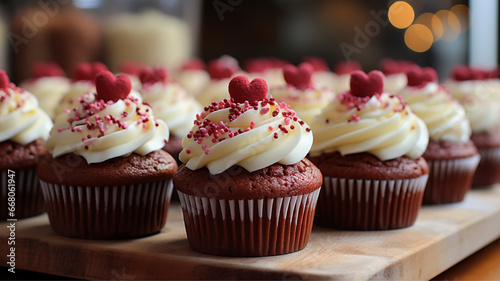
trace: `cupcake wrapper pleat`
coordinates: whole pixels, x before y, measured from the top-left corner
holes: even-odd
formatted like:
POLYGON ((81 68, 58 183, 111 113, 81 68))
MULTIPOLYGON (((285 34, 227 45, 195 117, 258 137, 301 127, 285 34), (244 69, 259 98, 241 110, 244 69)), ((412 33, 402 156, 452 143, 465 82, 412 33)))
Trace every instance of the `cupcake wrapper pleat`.
POLYGON ((472 184, 472 188, 485 188, 489 187, 494 184, 500 182, 500 148, 487 148, 483 149, 477 149, 481 157, 474 176, 472 184))
POLYGON ((183 213, 188 240, 193 249, 202 253, 229 256, 265 256, 285 254, 297 251, 305 247, 308 241, 312 228, 316 205, 320 189, 311 193, 297 196, 278 198, 251 199, 239 200, 229 200, 199 197, 186 194, 178 191, 183 213))
POLYGON ((148 183, 118 186, 95 187, 69 186, 48 183, 40 180, 51 227, 58 234, 69 237, 88 239, 121 239, 145 236, 159 232, 165 225, 173 187, 172 180, 168 180, 148 183))
POLYGON ((15 170, 14 184, 15 188, 15 207, 14 216, 10 216, 8 209, 8 196, 9 198, 8 181, 10 178, 7 170, 1 172, 1 199, 0 218, 1 220, 12 219, 19 219, 34 216, 44 212, 44 207, 43 196, 39 186, 39 180, 34 169, 27 170, 15 170))
POLYGON ((428 175, 424 175, 417 178, 396 180, 369 180, 338 178, 324 177, 322 190, 318 200, 315 221, 318 225, 331 228, 351 230, 382 230, 402 228, 413 225, 420 209, 428 175))
POLYGON ((429 167, 429 180, 428 180, 424 195, 423 204, 432 204, 453 203, 462 201, 469 190, 470 190, 475 171, 481 158, 479 154, 467 158, 437 161, 427 160, 429 167))

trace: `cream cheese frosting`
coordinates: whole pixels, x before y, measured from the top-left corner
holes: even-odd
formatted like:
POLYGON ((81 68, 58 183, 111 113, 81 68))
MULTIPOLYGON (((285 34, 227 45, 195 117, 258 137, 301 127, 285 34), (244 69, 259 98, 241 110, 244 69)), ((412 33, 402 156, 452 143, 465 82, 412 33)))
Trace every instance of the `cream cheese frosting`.
POLYGON ((430 139, 437 141, 441 140, 446 141, 464 143, 469 141, 471 133, 471 129, 463 107, 454 98, 450 96, 446 88, 435 82, 430 82, 421 87, 407 87, 401 91, 401 95, 416 115, 424 121, 429 131, 430 139))
POLYGON ((277 88, 271 90, 270 95, 279 102, 284 102, 290 106, 302 120, 309 124, 311 123, 314 117, 321 113, 322 109, 330 104, 335 96, 334 92, 325 88, 320 89, 316 88, 312 89, 299 89, 288 86, 285 86, 277 88))
POLYGON ((0 142, 11 140, 22 145, 26 145, 38 139, 45 140, 48 136, 49 132, 52 127, 52 122, 49 116, 40 108, 36 97, 29 92, 16 87, 12 83, 10 86, 0 90, 0 142))
POLYGON ((393 74, 385 75, 384 86, 384 90, 389 93, 394 94, 398 94, 406 87, 407 83, 407 77, 405 73, 397 73, 393 74))
POLYGON ((168 139, 169 133, 167 125, 153 116, 153 111, 149 105, 142 102, 139 94, 132 90, 126 98, 115 101, 105 101, 101 99, 96 99, 96 94, 92 92, 85 94, 78 99, 78 106, 57 116, 54 126, 46 143, 47 148, 54 158, 69 153, 74 153, 85 158, 88 164, 101 162, 115 157, 126 156, 135 153, 144 156, 153 151, 161 149, 168 139))
POLYGON ((467 80, 463 81, 449 80, 444 83, 449 90, 451 95, 463 105, 473 133, 489 132, 492 131, 500 130, 500 100, 496 96, 496 92, 490 83, 485 82, 485 80, 467 80))
POLYGON ((311 149, 311 155, 318 155, 322 153, 339 152, 343 155, 366 152, 374 155, 383 161, 405 156, 415 159, 423 154, 428 144, 429 136, 425 123, 413 113, 409 107, 405 104, 400 96, 385 93, 364 97, 356 97, 347 92, 339 95, 330 105, 323 109, 322 114, 316 117, 311 125, 314 135, 314 143, 311 149))
POLYGON ((76 81, 71 84, 68 91, 60 98, 57 105, 54 110, 54 116, 58 117, 57 116, 63 113, 68 109, 70 110, 77 106, 78 106, 80 97, 91 92, 95 92, 95 86, 93 82, 84 80, 76 81))
POLYGON ((145 84, 141 90, 144 101, 150 104, 155 113, 155 117, 164 121, 172 134, 178 137, 183 137, 188 134, 193 124, 193 119, 195 118, 196 114, 202 111, 201 105, 191 96, 187 92, 180 84, 173 82, 162 83, 145 84))
POLYGON ((35 79, 25 80, 20 86, 25 90, 31 93, 36 96, 40 106, 51 118, 55 118, 55 109, 58 105, 60 100, 65 93, 70 89, 70 81, 65 77, 55 77, 43 77, 35 79))
POLYGON ((294 111, 284 103, 278 103, 272 98, 251 103, 237 103, 227 100, 213 103, 197 116, 191 131, 183 140, 183 149, 179 157, 181 161, 185 163, 187 167, 193 170, 207 167, 211 174, 219 174, 234 165, 238 165, 251 172, 255 171, 276 163, 287 165, 295 164, 306 156, 313 142, 312 132, 306 123, 297 117, 294 111))

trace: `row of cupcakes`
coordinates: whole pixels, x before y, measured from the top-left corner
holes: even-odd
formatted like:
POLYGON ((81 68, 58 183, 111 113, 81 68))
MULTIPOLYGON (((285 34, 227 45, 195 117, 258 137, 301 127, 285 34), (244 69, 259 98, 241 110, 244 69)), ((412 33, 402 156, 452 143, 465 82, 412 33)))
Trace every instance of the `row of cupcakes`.
MULTIPOLYGON (((338 95, 311 123, 313 130, 286 104, 267 97, 267 84, 259 78, 250 82, 243 77, 234 78, 228 86, 231 100, 213 102, 196 117, 194 128, 184 138, 180 159, 185 163, 175 177, 175 185, 181 195, 188 238, 194 249, 204 252, 229 255, 264 255, 286 253, 304 247, 311 230, 314 208, 322 181, 324 190, 335 187, 319 198, 329 198, 327 193, 341 195, 342 203, 334 206, 345 206, 349 209, 331 210, 319 206, 334 219, 352 213, 347 221, 354 221, 354 226, 340 225, 342 229, 390 229, 413 225, 420 206, 428 171, 424 160, 419 156, 425 151, 429 137, 426 127, 399 96, 386 93, 383 89, 383 74, 376 72, 369 73, 355 72, 351 75, 349 92, 338 95), (352 145, 347 141, 346 148, 313 149, 322 159, 311 157, 322 171, 324 178, 316 167, 304 157, 308 154, 315 134, 331 124, 336 124, 332 144, 347 137, 360 142, 352 145), (346 167, 335 162, 350 161, 372 164, 374 176, 369 176, 370 168, 354 169, 355 175, 350 181, 345 178, 349 171, 336 171, 336 167, 346 167), (258 245, 246 242, 241 235, 256 237, 258 245), (364 159, 349 159, 338 152, 348 155, 353 154, 364 159), (268 239, 282 239, 270 246, 268 239), (262 236, 263 226, 267 225, 265 240, 262 236), (224 238, 215 243, 218 234, 223 233, 224 238), (283 228, 294 229, 282 236, 283 228), (321 164, 328 163, 327 167, 322 169, 321 164), (373 185, 376 194, 370 193, 373 185), (379 209, 370 209, 375 204, 379 209)), ((130 159, 136 152, 150 154, 142 149, 128 151, 135 138, 126 138, 122 131, 135 132, 129 128, 141 127, 146 130, 162 125, 137 107, 146 107, 145 112, 152 112, 131 89, 131 83, 121 76, 116 78, 108 72, 96 79, 97 91, 80 97, 76 108, 67 111, 58 117, 47 147, 62 156, 54 159, 44 157, 50 162, 38 166, 47 200, 55 200, 49 213, 51 224, 58 233, 70 236, 101 234, 109 229, 108 223, 124 226, 114 220, 117 215, 106 212, 107 203, 96 204, 93 198, 113 199, 113 209, 124 209, 124 203, 140 197, 126 190, 155 190, 149 184, 136 188, 130 166, 120 166, 125 162, 137 168, 143 160, 130 159), (88 212, 79 212, 74 202, 76 197, 88 212), (109 157, 100 167, 88 163, 100 163, 106 153, 109 157), (97 221, 90 229, 83 224, 91 219, 97 221), (101 139, 109 134, 119 143, 101 139), (117 160, 116 156, 125 150, 127 157, 117 160), (60 186, 75 186, 75 191, 68 191, 60 186), (79 230, 68 234, 68 230, 83 227, 88 231, 79 230), (67 172, 65 182, 61 182, 61 171, 67 172), (123 175, 115 170, 122 168, 130 172, 123 175), (128 183, 133 183, 131 188, 119 188, 128 183), (102 150, 94 151, 93 146, 102 146, 102 150), (84 161, 73 153, 82 154, 84 161), (79 186, 83 178, 87 185, 79 186), (101 181, 111 176, 112 181, 101 181), (123 105, 132 111, 122 110, 123 105), (105 172, 110 165, 115 168, 105 172), (72 136, 62 138, 63 133, 72 136)), ((303 81, 300 68, 289 68, 293 79, 303 81)), ((422 77, 417 89, 424 88, 433 81, 422 77)), ((167 137, 153 137, 156 150, 167 137)), ((142 167, 150 170, 160 165, 148 160, 149 164, 142 167)), ((171 178, 171 169, 159 177, 165 180, 171 178)), ((148 197, 134 202, 154 202, 155 197, 148 197)), ((308 86, 295 81, 297 88, 308 86)), ((424 76, 419 69, 417 75, 424 76)))

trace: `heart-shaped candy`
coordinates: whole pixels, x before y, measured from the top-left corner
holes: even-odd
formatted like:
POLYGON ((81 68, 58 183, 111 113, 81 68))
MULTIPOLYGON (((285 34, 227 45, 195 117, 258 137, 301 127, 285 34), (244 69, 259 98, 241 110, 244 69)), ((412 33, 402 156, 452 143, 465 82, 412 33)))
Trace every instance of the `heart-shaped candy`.
POLYGON ((310 63, 314 70, 314 72, 322 72, 329 71, 329 69, 328 65, 324 59, 318 57, 308 56, 303 59, 303 63, 304 62, 310 63))
POLYGON ((344 75, 349 74, 354 71, 357 70, 362 70, 361 64, 359 62, 355 61, 342 61, 344 62, 340 62, 335 65, 333 71, 338 75, 344 75))
POLYGON ((305 90, 303 89, 313 88, 312 79, 311 81, 312 74, 314 70, 312 65, 306 62, 305 62, 296 67, 292 65, 288 65, 284 66, 283 71, 284 78, 287 84, 294 86, 295 88, 305 90))
POLYGON ((87 63, 89 62, 84 62, 77 64, 73 71, 72 75, 72 79, 76 81, 80 81, 82 80, 89 81, 93 81, 100 72, 109 69, 103 63, 99 62, 87 63))
POLYGON ((205 64, 201 59, 197 58, 193 58, 183 64, 181 68, 183 70, 205 70, 206 68, 205 64))
POLYGON ((240 70, 238 66, 231 59, 227 58, 223 59, 219 59, 213 60, 208 64, 208 72, 211 78, 212 79, 216 80, 220 80, 230 78, 234 75, 233 74, 240 70))
POLYGON ((384 90, 384 75, 379 71, 372 71, 367 74, 362 71, 358 70, 351 72, 350 83, 351 94, 358 97, 370 97, 376 94, 382 94, 384 90))
POLYGON ((139 76, 142 84, 166 83, 168 76, 168 71, 163 67, 145 67, 141 72, 139 76))
POLYGON ((10 86, 10 82, 8 77, 5 71, 4 70, 0 70, 0 89, 4 89, 5 90, 10 86))
POLYGON ((130 79, 125 75, 119 75, 115 77, 114 74, 108 71, 101 71, 97 76, 95 80, 97 94, 96 99, 101 99, 105 101, 111 101, 115 102, 120 99, 125 99, 129 94, 131 90, 132 86, 130 79))
POLYGON ((244 76, 240 75, 231 79, 228 86, 228 90, 231 97, 236 103, 244 103, 246 100, 250 103, 261 101, 267 98, 268 88, 266 81, 260 78, 256 78, 250 82, 248 78, 244 76))
POLYGON ((400 74, 405 74, 411 67, 416 66, 417 66, 414 62, 403 60, 383 59, 380 63, 380 69, 385 75, 400 74))
POLYGON ((33 65, 31 75, 32 79, 36 79, 44 77, 60 77, 64 76, 64 72, 58 64, 54 62, 38 62, 33 65))
POLYGON ((118 72, 127 74, 135 76, 139 77, 140 73, 144 67, 144 65, 140 63, 130 61, 124 63, 119 67, 118 72))
POLYGON ((424 86, 429 82, 436 82, 438 77, 436 72, 433 68, 427 67, 421 68, 417 66, 416 66, 409 68, 406 73, 408 81, 407 85, 413 87, 424 86))

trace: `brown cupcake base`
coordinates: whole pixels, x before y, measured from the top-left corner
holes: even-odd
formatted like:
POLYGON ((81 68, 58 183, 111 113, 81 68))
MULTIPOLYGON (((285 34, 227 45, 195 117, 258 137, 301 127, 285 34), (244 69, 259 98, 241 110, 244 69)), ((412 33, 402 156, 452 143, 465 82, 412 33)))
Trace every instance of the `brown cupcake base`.
POLYGON ((470 190, 475 171, 481 157, 477 154, 474 156, 460 159, 442 160, 427 160, 429 167, 429 179, 424 193, 423 204, 433 204, 454 203, 462 201, 469 190, 470 190))
POLYGON ((63 236, 86 239, 120 239, 140 237, 157 233, 165 226, 173 186, 171 180, 160 181, 141 184, 96 187, 70 186, 49 183, 40 181, 51 226, 56 233, 63 236))
POLYGON ((302 195, 279 198, 229 200, 201 197, 186 194, 178 191, 182 207, 188 240, 192 248, 198 252, 215 255, 232 256, 267 256, 285 254, 301 250, 306 246, 312 229, 316 204, 320 188, 311 193, 302 195))
POLYGON ((370 180, 324 177, 323 184, 316 212, 315 223, 320 226, 331 228, 349 230, 384 230, 404 228, 413 225, 420 209, 428 174, 416 178, 395 180, 370 180))
POLYGON ((495 184, 500 182, 500 147, 496 148, 478 148, 478 151, 481 157, 481 159, 474 175, 472 183, 472 189, 488 188, 495 184))
POLYGON ((1 193, 0 200, 2 208, 0 208, 0 220, 13 219, 19 219, 38 215, 44 212, 44 204, 42 192, 39 186, 39 180, 34 169, 29 169, 27 170, 14 170, 15 177, 14 178, 14 185, 15 189, 13 192, 9 192, 8 180, 10 179, 8 170, 2 171, 0 172, 1 178, 1 193), (8 200, 13 194, 15 205, 14 216, 9 215, 8 205, 9 201, 8 200))

